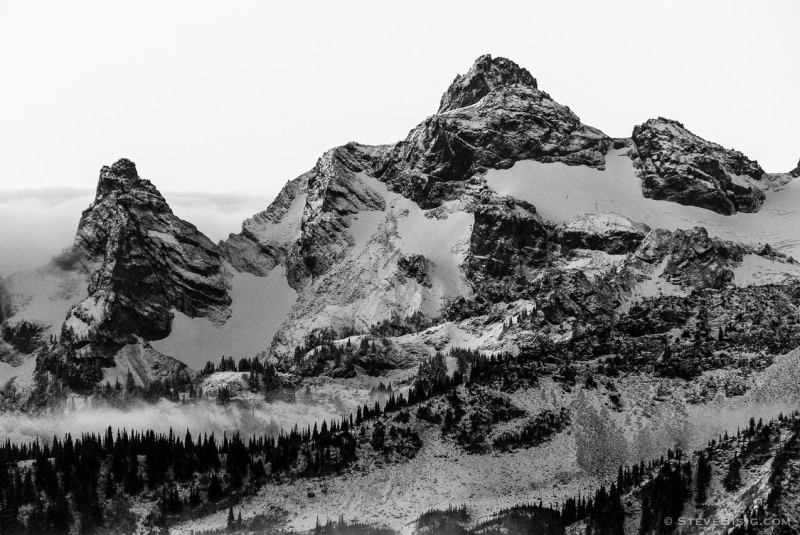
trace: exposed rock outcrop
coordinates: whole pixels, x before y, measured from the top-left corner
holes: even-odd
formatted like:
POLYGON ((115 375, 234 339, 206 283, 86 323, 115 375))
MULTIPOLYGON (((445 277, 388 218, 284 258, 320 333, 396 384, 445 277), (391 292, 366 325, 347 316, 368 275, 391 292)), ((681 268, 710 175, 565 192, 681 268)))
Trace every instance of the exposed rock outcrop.
POLYGON ((689 131, 679 122, 662 118, 650 120, 634 128, 632 138, 635 145, 634 161, 642 178, 643 193, 647 197, 706 208, 728 216, 737 212, 755 212, 759 210, 765 197, 759 182, 764 175, 764 171, 757 163, 737 151, 726 149, 717 144, 705 140, 689 131))
POLYGON ((530 287, 530 279, 536 276, 535 269, 547 266, 553 236, 552 231, 541 219, 530 204, 509 198, 487 198, 475 210, 475 219, 470 240, 470 254, 466 263, 466 274, 475 287, 480 289, 477 295, 491 302, 503 301, 508 295, 526 294, 530 287))
POLYGON ((352 216, 363 210, 383 210, 385 206, 384 198, 363 183, 359 176, 370 163, 373 157, 371 149, 353 143, 327 151, 319 160, 314 169, 287 184, 267 210, 245 221, 241 234, 233 234, 219 246, 235 268, 263 276, 279 262, 287 265, 287 277, 291 286, 296 289, 302 288, 310 279, 326 273, 332 265, 342 259, 354 242, 347 231, 352 221, 352 216))
POLYGON ((289 282, 296 289, 311 277, 320 275, 328 271, 332 264, 342 259, 354 242, 345 229, 350 226, 352 216, 363 210, 383 210, 386 202, 380 195, 364 184, 357 174, 364 170, 363 164, 371 157, 357 145, 352 144, 327 152, 318 162, 308 179, 306 202, 301 224, 301 236, 291 251, 287 261, 289 282))
POLYGON ((658 229, 649 233, 635 254, 636 258, 650 263, 659 262, 666 258, 667 262, 663 273, 664 277, 695 288, 709 288, 720 289, 733 281, 733 267, 742 261, 747 249, 741 245, 710 238, 705 228, 698 227, 687 231, 681 230, 673 232, 658 229))
POLYGON ((301 294, 272 345, 278 353, 299 344, 309 332, 364 332, 370 321, 381 322, 389 309, 392 316, 423 312, 427 320, 436 321, 439 314, 462 319, 516 299, 538 299, 545 294, 558 297, 552 318, 574 316, 576 303, 591 295, 596 302, 579 315, 589 318, 595 313, 605 317, 642 277, 651 277, 665 257, 673 258, 666 276, 692 288, 727 285, 740 254, 723 244, 704 256, 690 257, 683 234, 650 234, 650 228, 612 213, 594 214, 558 226, 542 221, 533 205, 494 193, 486 187, 484 175, 491 168, 507 168, 524 159, 604 169, 608 148, 629 148, 647 196, 708 208, 724 213, 758 210, 763 199, 761 167, 742 155, 699 138, 674 121, 657 119, 635 128, 633 139, 613 139, 583 123, 569 108, 553 101, 528 71, 503 58, 481 56, 465 75, 458 76, 443 95, 438 112, 418 125, 399 144, 370 147, 353 143, 328 151, 311 171, 290 182, 267 210, 246 221, 241 232, 220 245, 226 257, 237 268, 263 276, 278 264, 286 266, 288 282, 301 294), (397 207, 409 202, 428 217, 443 221, 465 211, 472 219, 459 244, 449 243, 447 248, 464 255, 457 272, 444 273, 429 256, 416 250, 415 241, 425 242, 425 224, 404 224, 416 235, 400 232, 409 211, 397 207), (646 261, 633 255, 652 246, 653 241, 660 243, 657 258, 646 261), (384 214, 369 216, 380 229, 362 229, 356 222, 369 212, 384 214), (547 280, 565 281, 566 288, 550 291, 547 280), (684 261, 694 271, 684 276, 677 272, 684 261), (393 278, 391 284, 373 280, 379 274, 393 278), (584 270, 583 279, 570 272, 584 270), (451 306, 435 305, 443 300, 451 306))

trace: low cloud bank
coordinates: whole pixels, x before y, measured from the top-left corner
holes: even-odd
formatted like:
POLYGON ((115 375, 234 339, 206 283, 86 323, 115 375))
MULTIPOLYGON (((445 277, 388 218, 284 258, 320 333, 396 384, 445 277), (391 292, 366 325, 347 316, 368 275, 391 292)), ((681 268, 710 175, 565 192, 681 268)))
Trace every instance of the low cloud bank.
POLYGON ((289 429, 295 425, 302 427, 342 416, 325 407, 300 403, 251 403, 245 406, 237 404, 220 405, 212 401, 202 401, 190 404, 183 404, 164 401, 153 405, 141 405, 128 409, 78 407, 45 416, 33 416, 17 413, 0 414, 0 437, 19 443, 33 440, 48 441, 54 436, 61 437, 70 432, 74 438, 83 433, 103 433, 110 426, 114 429, 140 430, 151 429, 157 432, 166 433, 171 429, 181 436, 188 429, 193 435, 200 433, 230 434, 237 431, 246 436, 266 433, 277 428, 289 429))

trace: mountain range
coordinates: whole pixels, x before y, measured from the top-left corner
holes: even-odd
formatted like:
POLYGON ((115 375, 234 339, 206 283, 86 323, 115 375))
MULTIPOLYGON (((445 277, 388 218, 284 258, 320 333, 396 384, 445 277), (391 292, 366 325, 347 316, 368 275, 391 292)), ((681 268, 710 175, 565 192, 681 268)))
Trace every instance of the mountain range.
MULTIPOLYGON (((800 325, 800 169, 771 174, 742 153, 703 139, 676 120, 654 117, 634 127, 630 138, 611 138, 542 91, 532 74, 508 59, 482 56, 443 93, 439 108, 396 144, 373 146, 351 143, 327 151, 308 172, 287 182, 270 206, 243 222, 241 231, 216 244, 174 213, 158 189, 125 158, 101 169, 95 199, 82 214, 73 245, 43 267, 0 279, 0 392, 4 411, 38 415, 141 398, 251 404, 255 396, 328 406, 333 414, 354 414, 374 402, 387 414, 362 425, 359 462, 335 473, 260 486, 237 501, 248 520, 276 510, 282 526, 310 530, 321 516, 433 533, 475 528, 490 515, 524 503, 556 503, 593 492, 614 479, 619 467, 671 455, 614 490, 635 493, 636 499, 622 505, 626 533, 640 532, 645 487, 685 461, 698 470, 698 451, 755 418, 773 419, 759 463, 787 454, 796 463, 792 411, 797 409, 800 325), (417 433, 418 444, 401 433, 394 453, 373 438, 383 427, 417 433), (420 520, 431 508, 464 520, 435 529, 420 520)), ((221 528, 227 508, 173 518, 177 530, 221 528)), ((692 515, 741 514, 742 496, 714 487, 715 510, 692 507, 692 515)), ((589 533, 615 532, 584 514, 554 519, 589 533)), ((522 516, 548 516, 540 506, 522 516)))

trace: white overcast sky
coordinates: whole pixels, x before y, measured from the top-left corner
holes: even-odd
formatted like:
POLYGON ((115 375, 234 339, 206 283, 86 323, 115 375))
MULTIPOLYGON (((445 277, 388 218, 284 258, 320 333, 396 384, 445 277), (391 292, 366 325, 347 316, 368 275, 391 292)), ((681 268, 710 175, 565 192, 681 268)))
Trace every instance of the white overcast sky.
MULTIPOLYGON (((573 109, 583 120, 613 136, 629 136, 634 125, 659 115, 680 120, 699 135, 744 152, 769 171, 789 171, 800 156, 798 89, 800 85, 800 1, 648 1, 400 2, 154 1, 118 2, 3 0, 0 4, 0 197, 0 225, 17 216, 8 189, 77 188, 89 200, 100 167, 124 156, 136 161, 141 176, 151 179, 172 202, 169 192, 224 194, 240 200, 239 210, 262 209, 286 181, 311 168, 323 151, 351 140, 378 144, 400 140, 415 125, 436 110, 442 91, 482 53, 508 57, 530 70, 543 90, 573 109)), ((223 217, 225 229, 207 227, 215 239, 239 227, 223 217)), ((71 236, 79 213, 63 232, 71 236)), ((199 211, 194 202, 178 215, 199 211)))

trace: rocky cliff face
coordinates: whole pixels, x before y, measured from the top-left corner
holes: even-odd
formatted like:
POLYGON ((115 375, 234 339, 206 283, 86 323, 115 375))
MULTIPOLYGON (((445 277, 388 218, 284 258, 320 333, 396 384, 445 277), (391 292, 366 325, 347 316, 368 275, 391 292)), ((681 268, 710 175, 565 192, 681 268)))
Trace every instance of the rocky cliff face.
POLYGON ((679 122, 662 118, 650 120, 634 128, 632 139, 635 147, 635 160, 642 178, 643 192, 647 197, 707 208, 716 212, 727 215, 739 212, 757 212, 764 201, 763 185, 759 182, 765 173, 757 163, 737 151, 725 149, 719 145, 705 140, 690 132, 679 122))
POLYGON ((373 157, 370 150, 354 143, 328 151, 319 160, 313 170, 289 183, 267 210, 246 221, 240 234, 233 235, 219 246, 237 269, 261 275, 265 274, 278 263, 286 263, 290 286, 300 289, 310 278, 324 274, 335 263, 342 259, 353 242, 346 230, 350 225, 351 217, 361 211, 384 210, 385 203, 382 197, 364 185, 359 177, 373 157))
POLYGON ((475 219, 470 238, 470 252, 465 266, 467 276, 478 291, 478 299, 493 302, 505 301, 511 295, 526 295, 531 288, 531 281, 552 259, 554 244, 552 229, 537 215, 533 206, 513 199, 489 197, 475 209, 475 219))
POLYGON ((291 246, 300 236, 300 229, 308 186, 309 172, 287 183, 267 209, 244 221, 240 234, 230 234, 228 239, 220 242, 219 247, 223 254, 237 270, 263 276, 273 269, 277 264, 285 261, 291 246))

